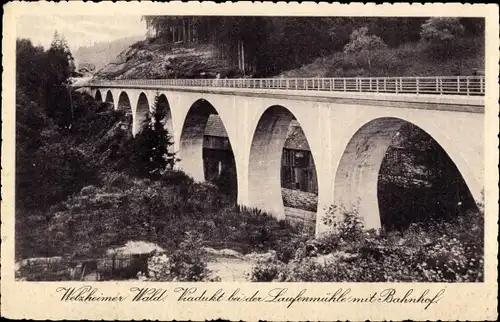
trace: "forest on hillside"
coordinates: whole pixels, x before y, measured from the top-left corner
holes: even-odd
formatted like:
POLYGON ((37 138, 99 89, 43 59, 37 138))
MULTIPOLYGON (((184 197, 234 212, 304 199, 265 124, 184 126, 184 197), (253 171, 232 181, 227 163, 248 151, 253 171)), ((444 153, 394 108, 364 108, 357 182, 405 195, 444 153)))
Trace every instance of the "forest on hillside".
MULTIPOLYGON (((361 58, 356 63, 366 69, 376 68, 378 56, 386 56, 395 49, 413 44, 412 51, 423 51, 429 60, 438 66, 441 62, 458 58, 455 74, 463 72, 460 59, 476 55, 484 46, 484 20, 477 18, 462 18, 390 17, 278 17, 240 16, 144 16, 149 32, 149 37, 167 43, 213 43, 218 47, 222 57, 240 60, 243 56, 243 66, 250 65, 252 76, 272 76, 288 70, 295 69, 312 62, 316 59, 338 53, 345 53, 352 57, 361 58), (418 47, 419 42, 424 48, 418 47)), ((385 60, 384 65, 392 62, 385 60)), ((395 61, 399 57, 392 57, 395 61)))

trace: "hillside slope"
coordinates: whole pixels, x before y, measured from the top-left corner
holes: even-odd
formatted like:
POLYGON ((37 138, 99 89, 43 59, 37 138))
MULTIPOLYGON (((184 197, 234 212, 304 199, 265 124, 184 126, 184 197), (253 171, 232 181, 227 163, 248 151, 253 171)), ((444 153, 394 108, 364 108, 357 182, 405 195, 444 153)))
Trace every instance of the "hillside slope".
POLYGON ((348 54, 341 52, 318 58, 314 62, 295 69, 283 72, 279 77, 291 78, 296 77, 371 77, 438 76, 472 75, 476 72, 481 73, 484 69, 484 59, 485 55, 483 42, 479 39, 469 38, 466 50, 453 56, 440 59, 432 58, 427 47, 421 43, 408 43, 396 48, 387 48, 372 52, 371 65, 367 63, 366 57, 360 54, 348 54))
POLYGON ((228 72, 229 68, 228 62, 217 57, 215 46, 208 44, 197 45, 193 44, 186 46, 175 44, 164 44, 152 41, 141 41, 134 44, 119 54, 113 62, 111 62, 97 73, 95 77, 107 79, 127 79, 150 78, 154 79, 165 78, 187 78, 214 77, 218 73, 224 74, 228 72))

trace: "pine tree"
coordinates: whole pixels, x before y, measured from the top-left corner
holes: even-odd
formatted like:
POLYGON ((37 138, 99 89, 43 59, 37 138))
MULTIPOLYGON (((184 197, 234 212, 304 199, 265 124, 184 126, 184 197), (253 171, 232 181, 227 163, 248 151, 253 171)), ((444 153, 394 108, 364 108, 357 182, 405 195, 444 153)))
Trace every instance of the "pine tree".
POLYGON ((135 168, 139 175, 144 175, 150 177, 159 177, 165 170, 172 169, 176 161, 175 152, 171 152, 170 148, 173 144, 172 137, 165 127, 163 122, 166 116, 166 112, 159 103, 159 97, 157 94, 152 111, 145 120, 142 125, 142 130, 139 132, 134 141, 135 151, 134 156, 131 161, 135 164, 135 168))
POLYGON ((65 129, 69 128, 73 121, 70 106, 71 105, 68 89, 69 79, 74 68, 74 60, 64 37, 55 32, 53 40, 49 49, 46 53, 46 61, 45 65, 46 71, 44 74, 44 106, 49 117, 53 118, 60 127, 65 129))

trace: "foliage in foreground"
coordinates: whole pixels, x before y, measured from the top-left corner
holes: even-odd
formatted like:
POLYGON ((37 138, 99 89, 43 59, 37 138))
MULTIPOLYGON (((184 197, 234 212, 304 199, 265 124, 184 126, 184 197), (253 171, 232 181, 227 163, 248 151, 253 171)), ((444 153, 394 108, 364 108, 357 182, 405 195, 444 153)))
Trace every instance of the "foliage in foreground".
MULTIPOLYGON (((483 238, 484 234, 483 212, 478 210, 466 213, 449 221, 418 223, 413 224, 403 232, 377 233, 373 231, 365 231, 356 212, 343 212, 344 217, 330 233, 318 239, 308 241, 296 252, 295 257, 290 263, 286 264, 276 259, 258 263, 252 270, 252 281, 279 281, 292 282, 296 281, 319 282, 481 282, 484 278, 483 272, 484 266, 483 258, 484 250, 483 238)), ((334 208, 334 212, 340 213, 334 208)))
POLYGON ((281 260, 287 261, 292 257, 297 238, 307 239, 295 228, 284 222, 264 214, 260 214, 248 209, 239 209, 231 204, 230 199, 220 192, 216 186, 205 183, 195 183, 182 172, 169 171, 159 180, 141 179, 118 173, 109 174, 103 187, 87 186, 80 193, 53 207, 45 214, 29 217, 38 224, 29 223, 33 230, 31 234, 40 238, 26 238, 17 247, 19 257, 44 256, 100 256, 107 248, 119 246, 131 240, 142 240, 156 243, 163 248, 170 251, 177 250, 185 240, 185 234, 195 230, 206 246, 217 248, 232 248, 244 253, 274 249, 278 251, 281 260))
POLYGON ((211 272, 207 267, 207 259, 202 247, 203 241, 192 233, 188 232, 185 239, 180 245, 178 249, 168 254, 165 253, 156 255, 149 258, 148 263, 149 276, 148 280, 157 281, 212 281, 211 272))

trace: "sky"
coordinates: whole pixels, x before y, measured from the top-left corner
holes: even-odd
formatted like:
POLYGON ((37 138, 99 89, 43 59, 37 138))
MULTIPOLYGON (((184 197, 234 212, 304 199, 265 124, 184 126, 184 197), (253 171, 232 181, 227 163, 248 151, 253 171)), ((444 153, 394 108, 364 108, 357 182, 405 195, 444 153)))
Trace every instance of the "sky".
POLYGON ((141 21, 141 16, 123 16, 71 15, 54 15, 50 16, 44 15, 31 15, 20 17, 17 22, 17 38, 29 38, 34 45, 42 45, 47 49, 52 41, 55 31, 62 35, 66 38, 70 50, 74 51, 82 46, 89 46, 96 42, 104 42, 132 36, 138 36, 145 35, 146 31, 146 25, 144 21, 141 21))

